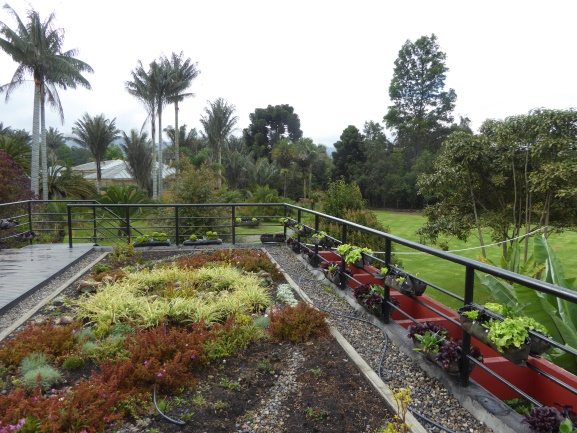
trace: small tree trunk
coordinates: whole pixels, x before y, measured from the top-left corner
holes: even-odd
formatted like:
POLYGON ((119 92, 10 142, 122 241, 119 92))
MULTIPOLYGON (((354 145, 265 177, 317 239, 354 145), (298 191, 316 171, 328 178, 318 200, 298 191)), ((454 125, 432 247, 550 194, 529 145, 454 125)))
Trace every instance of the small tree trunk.
POLYGON ((528 233, 530 232, 531 204, 531 195, 528 174, 529 148, 527 147, 525 162, 524 170, 525 184, 525 229, 524 252, 524 262, 526 262, 528 258, 528 252, 529 244, 528 233))
POLYGON ((41 140, 40 151, 41 155, 42 177, 42 200, 49 200, 48 181, 48 173, 47 150, 46 136, 45 117, 45 95, 44 86, 41 87, 40 109, 41 131, 41 140))
POLYGON ((158 200, 157 176, 156 150, 156 123, 155 119, 156 113, 153 106, 151 117, 151 126, 152 148, 152 195, 154 200, 158 200))
POLYGON ((101 187, 101 161, 99 156, 96 160, 96 173, 97 177, 96 186, 97 192, 100 193, 101 187))
POLYGON ((35 79, 34 105, 33 110, 33 124, 32 128, 33 132, 33 136, 31 154, 31 189, 35 196, 39 196, 39 162, 40 140, 41 142, 40 133, 39 113, 40 107, 40 82, 35 79))
POLYGON ((220 142, 218 147, 217 154, 218 174, 218 183, 217 183, 219 190, 222 186, 222 145, 220 142))
POLYGON ((158 127, 159 129, 158 133, 159 137, 158 146, 158 153, 157 178, 158 176, 157 183, 158 191, 157 196, 160 200, 163 192, 163 171, 162 148, 162 108, 159 103, 158 112, 158 127))
POLYGON ((180 133, 179 135, 178 113, 179 109, 178 104, 178 100, 175 100, 175 161, 176 173, 178 173, 179 169, 179 139, 180 133))

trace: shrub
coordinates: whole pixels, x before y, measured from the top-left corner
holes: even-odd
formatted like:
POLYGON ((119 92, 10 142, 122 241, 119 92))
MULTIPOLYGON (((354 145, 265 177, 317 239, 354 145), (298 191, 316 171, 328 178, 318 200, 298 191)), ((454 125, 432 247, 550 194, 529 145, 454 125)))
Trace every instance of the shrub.
POLYGON ((97 263, 92 269, 92 274, 94 275, 110 271, 111 267, 109 265, 101 263, 97 263))
POLYGON ((253 322, 249 316, 243 315, 228 320, 222 325, 217 325, 211 329, 211 338, 206 342, 205 346, 206 356, 208 360, 213 360, 230 356, 239 350, 245 349, 249 344, 263 336, 263 330, 257 322, 253 322))
POLYGON ((365 202, 363 199, 359 186, 355 183, 346 183, 344 179, 340 179, 329 184, 325 199, 323 203, 323 212, 338 218, 344 218, 346 210, 359 210, 365 208, 365 202))
POLYGON ((61 373, 56 369, 49 365, 45 365, 26 371, 28 372, 22 374, 22 380, 25 387, 30 390, 38 386, 39 386, 43 389, 48 389, 60 381, 62 377, 61 373))
POLYGON ((85 360, 81 357, 76 355, 72 355, 64 359, 63 364, 62 362, 62 367, 64 370, 71 371, 76 370, 84 366, 85 360))
POLYGON ((289 341, 295 343, 307 341, 311 339, 320 337, 328 334, 328 326, 324 319, 328 316, 321 312, 301 301, 294 307, 287 306, 271 313, 269 330, 273 339, 277 341, 289 341))
POLYGON ((27 356, 23 359, 20 365, 22 375, 23 375, 31 371, 47 365, 48 365, 48 361, 47 357, 43 353, 37 352, 33 352, 27 356))
POLYGON ((524 421, 530 426, 531 432, 536 433, 555 433, 559 432, 559 427, 564 418, 556 408, 544 406, 545 407, 537 407, 532 409, 529 415, 526 416, 524 421))
POLYGON ((17 367, 24 358, 33 352, 41 352, 45 354, 49 360, 67 355, 73 351, 75 343, 73 333, 78 328, 77 324, 61 326, 56 326, 48 323, 40 325, 30 324, 13 339, 1 344, 0 347, 0 362, 2 362, 7 366, 17 367))

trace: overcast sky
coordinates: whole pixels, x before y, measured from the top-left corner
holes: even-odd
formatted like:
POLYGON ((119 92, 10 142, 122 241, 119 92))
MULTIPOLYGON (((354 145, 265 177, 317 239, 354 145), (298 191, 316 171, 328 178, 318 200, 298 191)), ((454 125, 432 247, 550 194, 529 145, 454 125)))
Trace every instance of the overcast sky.
MULTIPOLYGON (((577 105, 576 83, 577 1, 390 1, 270 1, 235 0, 227 1, 40 0, 34 1, 8 0, 23 20, 31 7, 39 11, 43 19, 55 11, 57 26, 65 29, 65 49, 78 48, 78 58, 90 64, 96 72, 88 75, 93 89, 60 91, 66 121, 62 126, 53 112, 47 114, 47 124, 69 134, 72 124, 85 112, 115 117, 119 128, 126 131, 141 127, 145 118, 144 108, 125 91, 124 84, 140 59, 145 65, 162 55, 180 51, 198 63, 201 73, 190 88, 197 96, 181 103, 180 122, 196 128, 207 101, 222 97, 236 106, 239 119, 236 134, 240 135, 249 122, 248 116, 255 108, 285 103, 293 106, 300 118, 302 132, 317 143, 331 145, 349 124, 362 128, 367 119, 381 122, 389 104, 388 89, 398 51, 406 40, 435 33, 442 50, 447 54, 447 85, 457 92, 456 116, 468 116, 476 129, 485 119, 525 113, 535 107, 570 108, 577 105)), ((33 86, 29 84, 16 91, 6 104, 3 94, 0 101, 0 122, 15 128, 32 129, 33 86)), ((9 82, 16 65, 0 50, 0 83, 9 82)), ((174 125, 174 108, 167 107, 162 125, 174 125)), ((4 9, 0 9, 0 20, 15 28, 14 20, 4 9)))

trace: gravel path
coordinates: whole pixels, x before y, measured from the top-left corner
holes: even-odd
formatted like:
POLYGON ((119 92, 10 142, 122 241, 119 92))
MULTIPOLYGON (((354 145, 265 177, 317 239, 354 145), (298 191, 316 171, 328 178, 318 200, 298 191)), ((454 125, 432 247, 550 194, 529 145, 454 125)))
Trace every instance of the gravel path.
MULTIPOLYGON (((490 429, 477 420, 465 409, 458 402, 438 380, 429 377, 408 357, 389 341, 385 352, 382 378, 391 388, 410 387, 413 400, 412 406, 419 412, 451 430, 460 433, 491 433, 490 429)), ((318 281, 302 262, 287 247, 270 245, 265 248, 279 264, 309 296, 316 306, 342 314, 362 318, 366 315, 356 311, 343 299, 330 290, 328 282, 318 281)), ((382 331, 363 322, 332 315, 330 321, 343 335, 372 368, 378 373, 384 339, 382 331)), ((424 426, 434 433, 446 432, 446 430, 428 425, 423 421, 424 426)))

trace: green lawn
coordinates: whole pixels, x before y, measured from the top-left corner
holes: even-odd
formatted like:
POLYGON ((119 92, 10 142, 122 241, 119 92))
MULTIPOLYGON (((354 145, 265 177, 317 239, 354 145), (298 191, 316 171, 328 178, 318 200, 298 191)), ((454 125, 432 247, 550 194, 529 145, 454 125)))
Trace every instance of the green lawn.
MULTIPOLYGON (((465 271, 463 267, 428 255, 418 254, 402 254, 411 251, 407 248, 397 245, 395 251, 403 266, 407 271, 453 292, 462 296, 464 287, 465 271)), ((399 237, 419 242, 419 237, 416 233, 417 229, 425 223, 426 219, 420 213, 377 210, 375 212, 382 223, 389 228, 390 233, 399 237)), ((566 273, 570 276, 574 275, 577 267, 577 233, 573 231, 550 235, 549 240, 550 244, 559 257, 566 273)), ((450 251, 479 246, 478 238, 471 236, 467 243, 454 238, 446 238, 450 251)), ((426 293, 454 308, 460 306, 460 302, 436 291, 429 289, 426 293)), ((487 258, 495 264, 499 265, 502 252, 501 246, 487 247, 487 258)), ((483 303, 490 299, 490 295, 480 286, 476 283, 475 290, 475 302, 483 303)), ((455 252, 455 254, 477 260, 481 257, 481 249, 455 252)), ((486 243, 492 243, 488 231, 484 235, 486 243)))

